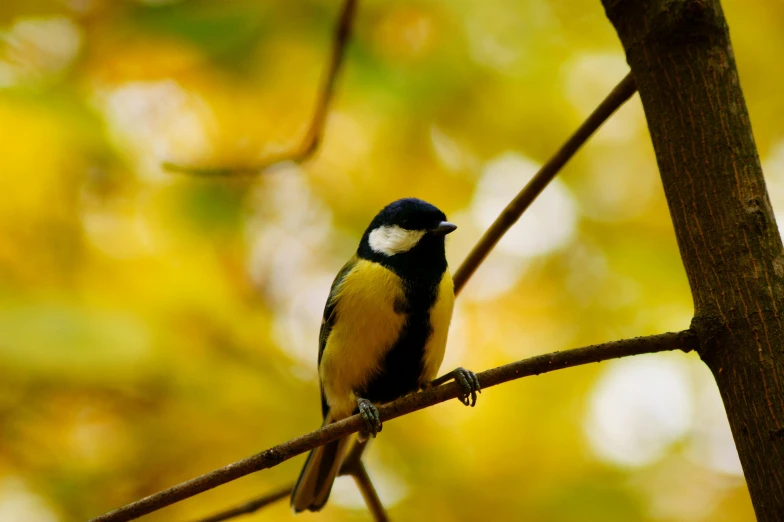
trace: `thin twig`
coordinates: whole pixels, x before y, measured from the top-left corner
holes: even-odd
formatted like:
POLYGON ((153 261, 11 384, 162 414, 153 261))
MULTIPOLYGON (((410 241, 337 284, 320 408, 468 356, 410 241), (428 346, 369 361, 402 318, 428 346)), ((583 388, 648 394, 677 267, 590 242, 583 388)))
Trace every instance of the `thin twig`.
POLYGON ((367 440, 362 442, 356 440, 351 450, 343 462, 341 469, 341 475, 349 475, 353 477, 365 501, 368 508, 376 522, 388 522, 389 518, 374 486, 369 476, 361 459, 364 451, 367 446, 367 440))
POLYGON ((376 522, 389 522, 388 516, 362 461, 358 460, 355 468, 351 473, 365 501, 367 506, 376 522))
MULTIPOLYGON (((362 494, 366 501, 368 508, 377 520, 383 521, 388 520, 384 509, 361 461, 362 454, 367 445, 367 441, 363 442, 355 442, 341 467, 340 475, 349 475, 355 478, 362 494), (357 478, 357 474, 363 474, 363 478, 357 478)), ((263 495, 248 501, 238 506, 216 513, 205 518, 199 519, 194 522, 220 522, 244 515, 250 514, 278 501, 289 497, 294 487, 293 483, 272 493, 263 495)))
POLYGON ((313 116, 309 127, 301 143, 291 151, 274 155, 268 158, 260 165, 225 167, 203 167, 183 165, 171 162, 164 162, 163 167, 170 171, 201 176, 222 176, 255 175, 276 164, 285 161, 300 163, 311 157, 316 150, 322 138, 329 107, 332 100, 338 75, 344 60, 356 11, 358 0, 345 0, 333 37, 330 59, 323 82, 316 99, 313 116))
POLYGON ((355 470, 357 465, 360 461, 365 450, 368 444, 369 440, 361 441, 355 439, 354 443, 341 466, 340 475, 351 475, 355 470))
MULTIPOLYGON (((359 415, 353 415, 249 457, 213 471, 94 518, 91 522, 127 522, 255 472, 275 466, 295 456, 358 431, 364 426, 364 422, 359 415)), ((575 366, 627 356, 679 349, 687 352, 697 348, 697 337, 689 330, 683 332, 662 334, 623 340, 537 356, 498 367, 476 374, 483 389, 524 377, 575 366)), ((378 407, 378 411, 382 421, 387 421, 457 397, 462 394, 462 388, 454 381, 422 392, 414 393, 378 407)))
POLYGON ((610 93, 563 145, 542 167, 522 190, 502 212, 465 259, 454 275, 455 294, 459 293, 479 266, 502 237, 517 221, 523 213, 576 152, 599 127, 624 103, 636 92, 636 85, 630 72, 610 93))

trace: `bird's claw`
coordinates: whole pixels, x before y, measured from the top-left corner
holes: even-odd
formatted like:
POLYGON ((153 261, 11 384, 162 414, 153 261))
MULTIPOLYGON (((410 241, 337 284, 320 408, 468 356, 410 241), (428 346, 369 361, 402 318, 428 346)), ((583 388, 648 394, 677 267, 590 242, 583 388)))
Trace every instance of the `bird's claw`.
POLYGON ((357 402, 359 413, 365 423, 367 433, 375 438, 377 434, 382 430, 382 425, 377 408, 368 400, 360 397, 357 402))
POLYGON ((477 377, 475 373, 458 366, 454 371, 454 377, 456 382, 461 386, 463 393, 458 397, 464 405, 474 407, 477 399, 477 392, 481 393, 481 388, 477 377))

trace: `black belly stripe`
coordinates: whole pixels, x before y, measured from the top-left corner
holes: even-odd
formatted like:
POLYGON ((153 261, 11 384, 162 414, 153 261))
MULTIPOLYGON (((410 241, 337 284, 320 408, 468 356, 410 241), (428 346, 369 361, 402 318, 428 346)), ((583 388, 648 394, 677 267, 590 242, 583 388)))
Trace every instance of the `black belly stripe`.
POLYGON ((388 402, 417 390, 424 366, 425 345, 432 333, 432 327, 430 321, 430 311, 437 298, 442 273, 435 281, 405 281, 405 303, 395 304, 408 317, 397 341, 387 353, 381 365, 381 371, 370 380, 364 390, 360 390, 360 396, 375 402, 388 402))

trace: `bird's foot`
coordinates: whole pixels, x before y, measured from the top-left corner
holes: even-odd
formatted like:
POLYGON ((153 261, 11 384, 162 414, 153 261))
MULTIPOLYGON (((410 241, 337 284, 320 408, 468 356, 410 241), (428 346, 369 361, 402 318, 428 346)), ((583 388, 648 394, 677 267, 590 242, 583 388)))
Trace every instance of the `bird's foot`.
POLYGON ((474 407, 477 399, 477 392, 481 394, 481 388, 477 377, 475 373, 458 366, 454 371, 454 379, 459 383, 463 390, 463 394, 459 398, 464 405, 474 407), (470 397, 470 404, 469 401, 469 395, 470 397))
POLYGON ((475 372, 459 367, 454 370, 433 381, 432 385, 439 385, 453 379, 461 386, 463 393, 458 397, 464 405, 473 407, 476 403, 477 397, 477 392, 481 394, 481 388, 475 372))
POLYGON ((377 408, 368 400, 360 397, 357 401, 358 411, 365 423, 366 429, 360 433, 360 437, 364 439, 369 435, 375 438, 378 433, 382 430, 382 425, 377 408))

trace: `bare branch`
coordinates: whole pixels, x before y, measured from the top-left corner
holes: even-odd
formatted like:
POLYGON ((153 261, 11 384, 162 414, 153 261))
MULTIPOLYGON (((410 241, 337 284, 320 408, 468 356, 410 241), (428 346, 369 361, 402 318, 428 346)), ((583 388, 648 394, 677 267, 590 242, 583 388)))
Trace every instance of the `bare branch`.
MULTIPOLYGON (((95 518, 89 522, 123 522, 135 519, 252 473, 275 466, 295 456, 355 432, 363 427, 364 423, 359 415, 354 415, 283 443, 262 452, 149 496, 95 518)), ((476 374, 483 389, 521 378, 570 367, 627 356, 680 349, 687 352, 697 348, 697 339, 689 330, 676 333, 669 333, 612 342, 537 356, 498 367, 476 374)), ((457 397, 463 392, 455 381, 422 392, 411 394, 378 407, 381 420, 387 421, 457 397)))
POLYGON ((357 459, 356 467, 351 473, 360 490, 368 508, 372 514, 375 522, 389 522, 388 516, 373 485, 362 461, 357 459))
POLYGON ((474 247, 454 275, 455 294, 459 292, 505 233, 510 229, 567 162, 598 128, 624 103, 636 92, 636 85, 630 72, 610 93, 563 145, 547 162, 503 211, 474 247))
POLYGON ((363 454, 368 445, 369 439, 361 442, 357 439, 355 439, 354 443, 341 466, 340 475, 351 475, 355 471, 357 463, 361 460, 363 454))
POLYGON ((253 166, 205 167, 182 165, 170 162, 164 162, 163 167, 169 171, 201 176, 230 176, 255 175, 276 164, 285 161, 300 163, 310 158, 317 149, 322 138, 329 106, 333 97, 336 80, 344 60, 358 1, 359 0, 345 0, 334 34, 330 61, 320 90, 318 94, 311 123, 300 145, 290 152, 270 156, 263 164, 253 166))
POLYGON ((361 459, 368 441, 361 442, 357 439, 341 467, 341 475, 349 475, 353 477, 365 501, 368 508, 376 522, 388 522, 389 519, 384 508, 361 459))

